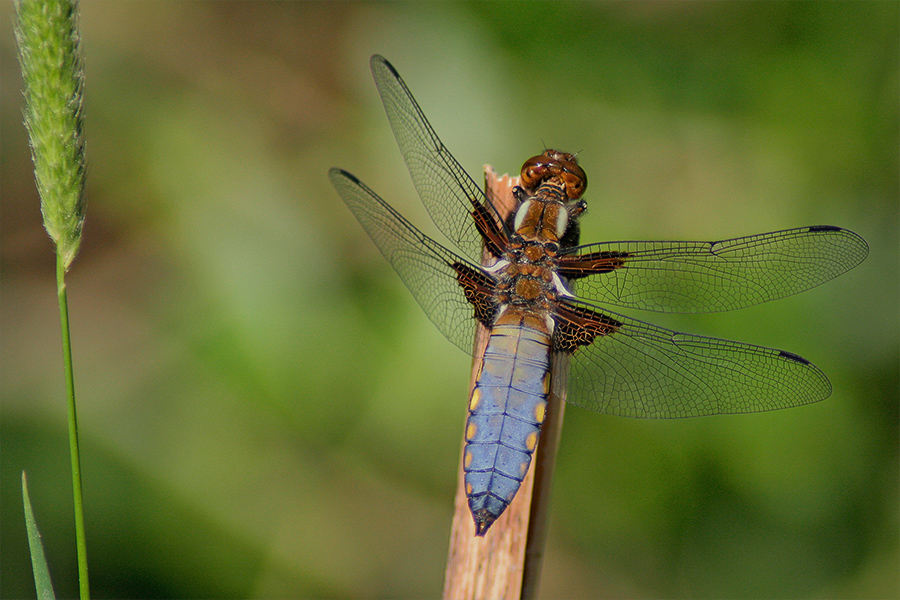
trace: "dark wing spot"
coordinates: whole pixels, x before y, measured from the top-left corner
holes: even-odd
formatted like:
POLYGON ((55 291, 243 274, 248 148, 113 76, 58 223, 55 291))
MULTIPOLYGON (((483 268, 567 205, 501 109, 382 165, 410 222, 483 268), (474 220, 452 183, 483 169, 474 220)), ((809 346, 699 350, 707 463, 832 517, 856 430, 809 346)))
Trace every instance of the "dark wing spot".
POLYGON ((454 263, 450 266, 456 271, 458 284, 462 287, 467 301, 473 306, 476 319, 487 327, 491 327, 498 307, 494 297, 494 289, 496 282, 482 271, 476 270, 460 263, 454 263))
POLYGON ((578 347, 591 344, 599 336, 612 335, 621 327, 622 323, 601 313, 582 307, 563 302, 556 307, 554 316, 557 326, 554 332, 553 345, 555 351, 574 353, 578 347))
POLYGON ((780 356, 787 359, 806 365, 812 364, 809 361, 798 355, 787 351, 779 351, 780 356))

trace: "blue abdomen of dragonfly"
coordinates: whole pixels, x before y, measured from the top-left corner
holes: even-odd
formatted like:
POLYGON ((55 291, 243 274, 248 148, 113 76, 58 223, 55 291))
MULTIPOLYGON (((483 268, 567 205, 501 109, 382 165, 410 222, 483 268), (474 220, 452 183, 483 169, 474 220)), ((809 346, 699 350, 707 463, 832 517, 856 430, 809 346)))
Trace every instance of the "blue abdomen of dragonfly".
POLYGON ((477 382, 470 399, 464 456, 465 483, 469 506, 476 523, 476 535, 483 535, 511 502, 527 473, 544 418, 548 391, 550 338, 545 325, 513 312, 499 318, 490 336, 477 382))

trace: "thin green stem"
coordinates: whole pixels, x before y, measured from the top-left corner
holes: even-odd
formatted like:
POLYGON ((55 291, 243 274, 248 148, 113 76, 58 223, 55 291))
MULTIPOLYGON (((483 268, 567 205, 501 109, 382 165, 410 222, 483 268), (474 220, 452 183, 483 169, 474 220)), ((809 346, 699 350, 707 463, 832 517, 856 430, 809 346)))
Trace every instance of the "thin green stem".
POLYGON ((88 600, 90 595, 89 588, 86 541, 83 505, 83 497, 75 394, 67 300, 67 290, 65 282, 65 259, 61 254, 57 254, 57 290, 60 313, 68 413, 68 422, 76 533, 76 539, 80 593, 81 600, 88 600))

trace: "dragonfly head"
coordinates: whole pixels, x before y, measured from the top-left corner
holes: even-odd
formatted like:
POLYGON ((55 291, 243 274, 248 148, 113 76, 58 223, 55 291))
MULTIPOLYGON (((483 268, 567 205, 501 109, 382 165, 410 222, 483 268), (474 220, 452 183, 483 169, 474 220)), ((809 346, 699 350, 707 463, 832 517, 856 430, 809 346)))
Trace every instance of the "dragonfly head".
POLYGON ((567 199, 574 200, 580 198, 585 192, 587 185, 587 178, 585 173, 577 163, 576 155, 549 149, 540 154, 529 159, 523 164, 521 171, 521 178, 522 186, 531 193, 542 183, 553 178, 557 178, 565 188, 567 199))

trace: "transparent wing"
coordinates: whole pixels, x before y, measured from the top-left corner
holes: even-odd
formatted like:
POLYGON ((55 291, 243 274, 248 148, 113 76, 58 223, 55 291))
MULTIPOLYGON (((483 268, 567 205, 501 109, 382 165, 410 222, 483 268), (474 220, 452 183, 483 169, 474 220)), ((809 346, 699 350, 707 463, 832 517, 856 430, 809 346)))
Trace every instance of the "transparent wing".
POLYGON ((428 317, 449 340, 467 353, 471 353, 475 326, 474 311, 457 281, 457 271, 453 264, 462 264, 481 273, 481 269, 452 252, 421 232, 354 176, 340 169, 330 169, 329 176, 334 187, 381 252, 399 275, 428 317))
POLYGON ((653 242, 641 241, 598 243, 580 247, 561 259, 560 273, 576 281, 579 296, 599 303, 654 311, 695 313, 733 310, 792 295, 817 286, 847 271, 862 262, 868 253, 868 247, 863 238, 851 231, 834 226, 815 226, 774 232, 714 242, 653 242))
POLYGON ((579 303, 601 315, 608 330, 611 318, 617 325, 614 332, 596 337, 592 343, 578 348, 570 358, 568 385, 568 402, 604 414, 648 418, 678 418, 731 413, 746 413, 781 409, 821 401, 830 395, 831 387, 827 377, 814 365, 792 353, 754 345, 673 331, 603 310, 597 307, 579 303))
POLYGON ((486 206, 493 215, 497 214, 491 203, 487 201, 481 188, 466 172, 445 147, 431 126, 406 85, 392 65, 382 57, 375 54, 370 63, 372 72, 398 145, 406 163, 414 185, 423 203, 436 225, 462 252, 470 261, 477 262, 481 255, 482 239, 472 224, 471 212, 479 206, 486 206))

